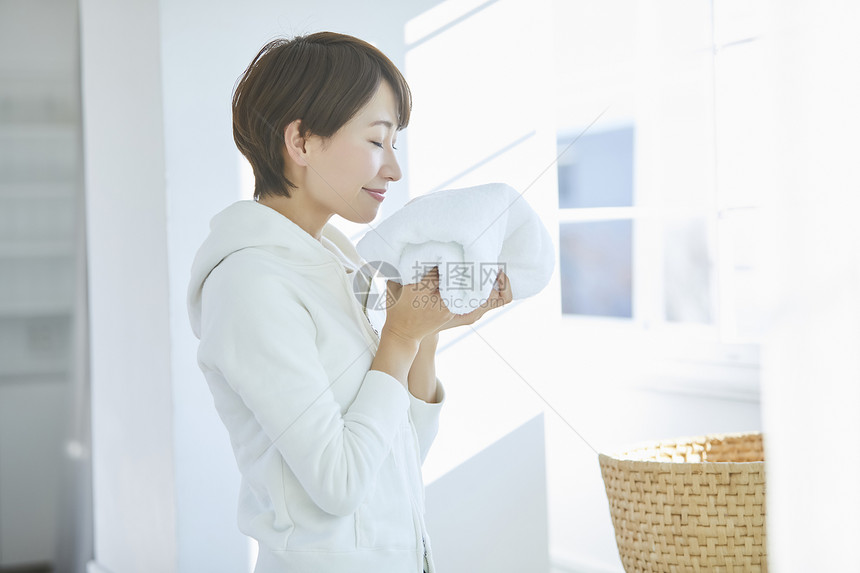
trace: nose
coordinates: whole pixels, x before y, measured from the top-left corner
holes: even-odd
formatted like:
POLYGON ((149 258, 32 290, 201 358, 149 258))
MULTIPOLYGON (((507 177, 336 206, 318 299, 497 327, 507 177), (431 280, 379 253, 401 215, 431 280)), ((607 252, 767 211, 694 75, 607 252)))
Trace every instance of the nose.
POLYGON ((389 181, 397 181, 401 179, 402 175, 400 167, 393 149, 388 149, 386 153, 384 162, 380 169, 380 175, 385 179, 389 181))

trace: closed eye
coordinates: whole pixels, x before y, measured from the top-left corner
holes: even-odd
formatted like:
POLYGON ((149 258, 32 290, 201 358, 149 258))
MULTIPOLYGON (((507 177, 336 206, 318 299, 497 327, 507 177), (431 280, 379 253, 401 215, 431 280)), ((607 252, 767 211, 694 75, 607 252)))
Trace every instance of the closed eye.
MULTIPOLYGON (((380 148, 383 148, 383 144, 381 142, 371 141, 372 144, 380 148)), ((392 149, 395 150, 399 149, 393 145, 392 144, 392 149)))

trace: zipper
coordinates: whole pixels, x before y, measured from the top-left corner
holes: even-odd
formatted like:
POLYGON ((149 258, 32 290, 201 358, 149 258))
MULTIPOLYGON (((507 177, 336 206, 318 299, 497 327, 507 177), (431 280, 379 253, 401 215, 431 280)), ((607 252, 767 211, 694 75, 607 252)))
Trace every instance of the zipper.
MULTIPOLYGON (((367 291, 361 304, 362 310, 365 317, 368 323, 378 338, 379 333, 373 325, 368 313, 367 306, 368 301, 372 288, 372 282, 369 282, 367 291)), ((360 270, 355 270, 354 273, 360 272, 360 270)))
POLYGON ((366 303, 367 305, 367 299, 366 297, 362 307, 363 313, 367 321, 377 338, 379 338, 379 332, 373 324, 370 318, 368 313, 366 303))
MULTIPOLYGON (((359 303, 356 299, 349 276, 345 269, 343 262, 337 256, 326 249, 326 253, 330 258, 331 262, 335 264, 341 277, 341 281, 351 302, 351 305, 355 311, 357 306, 361 307, 361 314, 364 318, 367 326, 370 330, 366 330, 367 334, 374 333, 368 338, 374 348, 374 352, 378 348, 379 340, 379 333, 370 320, 366 307, 369 291, 363 303, 359 303)), ((353 273, 360 272, 356 268, 353 273)))
MULTIPOLYGON (((379 341, 379 333, 370 320, 366 307, 366 297, 364 304, 359 303, 354 295, 348 276, 347 272, 338 272, 341 276, 341 281, 347 291, 347 295, 351 302, 351 305, 354 311, 357 311, 359 306, 361 308, 360 315, 364 318, 360 322, 365 323, 365 333, 369 335, 368 339, 371 343, 375 352, 378 347, 379 341)), ((331 255, 341 271, 343 270, 343 265, 333 254, 331 255)))
MULTIPOLYGON (((417 529, 420 535, 422 545, 423 557, 422 571, 431 572, 430 560, 429 556, 431 552, 428 542, 421 508, 424 504, 423 485, 423 481, 420 475, 420 469, 421 465, 419 451, 419 445, 417 436, 411 416, 411 412, 408 412, 408 421, 410 433, 412 438, 414 459, 412 464, 408 464, 414 468, 418 468, 417 472, 405 464, 403 470, 407 473, 406 477, 409 490, 410 499, 413 509, 417 529), (421 497, 422 504, 417 501, 415 487, 420 487, 421 497)), ((403 448, 406 449, 407 442, 404 440, 403 448)))
MULTIPOLYGON (((369 314, 367 308, 367 303, 370 293, 371 286, 368 287, 368 292, 365 294, 364 299, 360 304, 363 316, 366 320, 367 324, 371 329, 375 336, 374 341, 377 347, 379 342, 379 332, 375 327, 370 319, 369 314)), ((358 270, 353 272, 359 272, 358 270)), ((355 298, 353 295, 353 301, 355 298)))
MULTIPOLYGON (((423 571, 429 567, 428 550, 426 537, 420 511, 412 489, 413 489, 411 479, 407 478, 407 484, 409 488, 409 495, 413 513, 413 519, 416 530, 420 537, 422 546, 422 557, 421 570, 423 571)), ((402 468, 404 471, 406 468, 402 468)))

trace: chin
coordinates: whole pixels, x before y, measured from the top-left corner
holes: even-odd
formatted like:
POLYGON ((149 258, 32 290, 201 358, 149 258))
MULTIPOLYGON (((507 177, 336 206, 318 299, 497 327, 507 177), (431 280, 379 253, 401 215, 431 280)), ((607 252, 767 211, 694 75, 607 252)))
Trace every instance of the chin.
POLYGON ((344 218, 351 222, 355 223, 364 224, 371 223, 376 217, 378 213, 378 210, 374 210, 371 212, 358 213, 356 212, 351 212, 344 218))

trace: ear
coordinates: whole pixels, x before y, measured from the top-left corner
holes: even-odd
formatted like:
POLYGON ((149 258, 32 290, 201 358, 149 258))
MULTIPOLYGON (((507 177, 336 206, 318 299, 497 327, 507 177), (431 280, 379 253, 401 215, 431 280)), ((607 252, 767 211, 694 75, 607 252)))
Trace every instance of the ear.
POLYGON ((306 158, 307 152, 305 147, 306 139, 301 134, 301 120, 297 119, 288 124, 284 132, 285 148, 291 159, 297 164, 301 166, 307 166, 307 162, 306 158))

